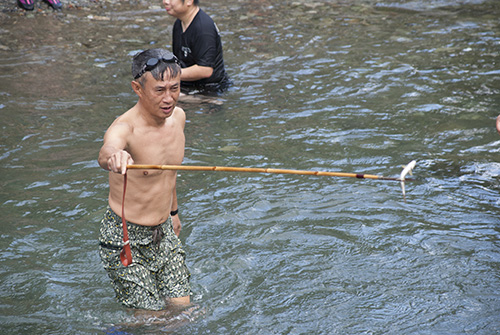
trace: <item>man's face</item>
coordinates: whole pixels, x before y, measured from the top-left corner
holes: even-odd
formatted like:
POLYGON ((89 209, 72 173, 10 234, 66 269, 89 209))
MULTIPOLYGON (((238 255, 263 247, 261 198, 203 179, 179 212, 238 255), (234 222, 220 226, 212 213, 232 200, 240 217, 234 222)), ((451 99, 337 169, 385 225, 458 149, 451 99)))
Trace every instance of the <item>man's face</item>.
POLYGON ((166 10, 168 14, 174 17, 178 18, 180 17, 187 11, 188 7, 188 3, 190 3, 190 0, 163 0, 163 3, 166 10))
POLYGON ((143 76, 145 76, 143 86, 141 86, 138 93, 141 103, 151 115, 161 118, 167 118, 172 115, 180 94, 180 74, 175 77, 171 77, 169 72, 165 71, 163 80, 157 80, 152 76, 150 72, 146 72, 143 76))

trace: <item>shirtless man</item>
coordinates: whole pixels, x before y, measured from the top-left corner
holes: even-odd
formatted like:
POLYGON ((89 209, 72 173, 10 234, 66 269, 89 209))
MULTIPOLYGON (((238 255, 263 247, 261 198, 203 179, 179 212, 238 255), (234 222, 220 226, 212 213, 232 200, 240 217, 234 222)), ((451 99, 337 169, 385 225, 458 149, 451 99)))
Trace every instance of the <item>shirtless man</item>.
POLYGON ((117 298, 125 306, 138 309, 163 310, 168 304, 189 305, 191 292, 189 282, 190 273, 185 264, 185 254, 178 236, 181 229, 181 223, 177 213, 176 180, 176 171, 126 169, 127 164, 181 165, 184 155, 185 139, 184 135, 185 117, 184 111, 176 105, 180 92, 180 81, 181 69, 175 56, 166 50, 158 49, 150 49, 142 52, 134 57, 132 67, 132 87, 138 97, 137 104, 116 119, 105 133, 103 145, 99 153, 98 163, 102 168, 109 171, 109 205, 100 226, 100 254, 104 267, 112 281, 117 298), (132 253, 133 263, 126 267, 120 262, 120 252, 123 246, 122 219, 115 213, 121 213, 124 177, 127 173, 127 186, 125 202, 125 209, 128 231, 132 253))

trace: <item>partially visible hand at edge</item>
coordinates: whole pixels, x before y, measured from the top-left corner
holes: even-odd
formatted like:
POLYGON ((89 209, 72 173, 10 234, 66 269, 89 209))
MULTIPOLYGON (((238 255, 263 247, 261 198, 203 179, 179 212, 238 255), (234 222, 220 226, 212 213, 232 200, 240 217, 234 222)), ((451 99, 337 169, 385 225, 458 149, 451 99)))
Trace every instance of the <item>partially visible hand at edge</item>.
POLYGON ((180 220, 178 213, 177 215, 172 216, 172 223, 174 231, 174 232, 178 238, 179 237, 182 226, 180 220))

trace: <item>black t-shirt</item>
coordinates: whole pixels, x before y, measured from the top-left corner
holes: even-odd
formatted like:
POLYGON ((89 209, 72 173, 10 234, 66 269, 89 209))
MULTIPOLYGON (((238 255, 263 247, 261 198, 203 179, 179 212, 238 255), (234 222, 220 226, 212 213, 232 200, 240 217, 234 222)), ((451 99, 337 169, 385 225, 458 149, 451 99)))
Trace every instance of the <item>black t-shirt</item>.
POLYGON ((222 47, 220 35, 217 27, 213 20, 204 12, 200 9, 195 17, 185 32, 182 32, 181 20, 177 19, 173 27, 173 39, 172 46, 173 52, 181 62, 181 67, 189 67, 196 64, 200 66, 213 67, 213 72, 211 77, 193 82, 186 82, 184 81, 180 84, 184 87, 200 90, 220 91, 225 89, 229 83, 229 79, 226 73, 224 65, 222 47))

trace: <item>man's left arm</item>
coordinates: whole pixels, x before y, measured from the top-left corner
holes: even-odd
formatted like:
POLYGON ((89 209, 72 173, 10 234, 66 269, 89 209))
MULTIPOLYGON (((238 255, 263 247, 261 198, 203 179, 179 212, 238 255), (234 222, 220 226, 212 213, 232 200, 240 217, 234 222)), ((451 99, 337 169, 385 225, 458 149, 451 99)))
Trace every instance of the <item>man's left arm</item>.
POLYGON ((181 80, 184 81, 195 81, 208 78, 212 75, 213 71, 213 67, 202 66, 195 64, 195 65, 185 68, 182 69, 181 76, 181 80))
POLYGON ((191 41, 191 46, 190 46, 195 64, 186 68, 182 68, 181 79, 183 81, 195 81, 210 78, 213 74, 217 51, 216 47, 217 43, 217 38, 218 32, 214 29, 209 29, 198 32, 195 40, 191 41))
POLYGON ((173 195, 172 193, 172 198, 171 215, 173 228, 176 235, 177 236, 179 236, 182 227, 179 216, 178 211, 178 207, 176 191, 176 186, 174 186, 173 195))

